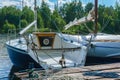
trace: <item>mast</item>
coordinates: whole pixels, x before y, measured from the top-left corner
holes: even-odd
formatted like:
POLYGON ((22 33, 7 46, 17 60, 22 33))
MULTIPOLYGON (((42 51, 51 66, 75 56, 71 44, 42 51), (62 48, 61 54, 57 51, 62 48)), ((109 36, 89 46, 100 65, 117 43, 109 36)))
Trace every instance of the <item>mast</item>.
POLYGON ((97 23, 98 21, 97 17, 98 13, 98 8, 97 10, 98 6, 98 0, 95 0, 95 28, 94 33, 96 34, 98 30, 98 26, 97 23))
POLYGON ((24 28, 24 29, 19 32, 20 35, 22 35, 29 29, 34 25, 35 25, 35 31, 37 31, 37 11, 36 0, 34 0, 34 21, 24 28))
POLYGON ((38 1, 34 0, 34 20, 36 21, 35 26, 35 31, 37 31, 37 2, 38 1))

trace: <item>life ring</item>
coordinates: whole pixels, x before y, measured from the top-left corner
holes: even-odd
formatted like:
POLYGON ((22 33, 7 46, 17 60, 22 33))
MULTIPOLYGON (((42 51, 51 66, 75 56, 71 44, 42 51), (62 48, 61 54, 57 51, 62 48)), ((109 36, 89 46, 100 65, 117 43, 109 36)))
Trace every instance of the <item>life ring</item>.
POLYGON ((43 41, 44 46, 45 45, 49 45, 50 42, 49 39, 45 38, 43 41))

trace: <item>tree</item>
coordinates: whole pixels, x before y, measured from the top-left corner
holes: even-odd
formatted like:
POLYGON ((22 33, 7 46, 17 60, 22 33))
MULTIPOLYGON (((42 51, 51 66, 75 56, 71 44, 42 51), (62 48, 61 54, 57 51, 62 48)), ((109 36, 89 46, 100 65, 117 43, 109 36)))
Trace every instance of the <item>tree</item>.
POLYGON ((6 19, 4 26, 3 24, 2 33, 7 33, 9 31, 7 30, 14 29, 15 29, 15 25, 13 24, 8 23, 8 21, 6 19))
POLYGON ((49 8, 47 4, 43 1, 41 6, 40 9, 41 16, 44 23, 44 28, 50 28, 51 24, 50 26, 51 20, 50 22, 51 17, 51 13, 49 8))
POLYGON ((19 16, 21 13, 19 9, 17 9, 13 6, 8 6, 10 7, 4 7, 1 9, 0 10, 0 17, 1 15, 0 20, 0 24, 1 28, 2 28, 6 20, 10 23, 15 25, 16 27, 19 23, 19 19, 20 21, 19 16))
POLYGON ((34 13, 31 9, 26 6, 25 6, 22 11, 21 19, 24 20, 25 19, 28 23, 28 24, 32 22, 34 19, 34 13))
POLYGON ((37 14, 38 12, 37 17, 37 23, 38 29, 43 28, 44 28, 44 24, 41 14, 40 8, 38 8, 37 14))
POLYGON ((93 3, 88 3, 85 7, 85 12, 88 13, 93 7, 93 3))
POLYGON ((111 7, 105 7, 105 5, 102 6, 101 4, 99 7, 99 11, 98 15, 99 13, 98 21, 101 27, 100 28, 100 32, 109 33, 113 33, 114 31, 114 26, 115 26, 113 22, 114 14, 114 8, 110 6, 111 7))
POLYGON ((28 22, 24 19, 22 20, 21 21, 21 26, 20 24, 21 28, 25 28, 28 24, 28 22))
POLYGON ((115 12, 114 10, 115 15, 113 16, 115 16, 114 20, 115 26, 115 31, 120 34, 120 2, 119 4, 116 0, 115 8, 115 12))
POLYGON ((73 2, 64 4, 61 8, 60 6, 60 13, 62 17, 63 17, 66 22, 66 23, 70 23, 69 22, 74 20, 75 18, 79 18, 83 16, 84 12, 82 5, 83 4, 79 1, 76 0, 74 1, 73 2))
POLYGON ((51 18, 52 19, 51 24, 52 24, 51 29, 58 31, 62 31, 63 30, 66 23, 64 20, 59 14, 57 10, 54 10, 54 11, 51 18))

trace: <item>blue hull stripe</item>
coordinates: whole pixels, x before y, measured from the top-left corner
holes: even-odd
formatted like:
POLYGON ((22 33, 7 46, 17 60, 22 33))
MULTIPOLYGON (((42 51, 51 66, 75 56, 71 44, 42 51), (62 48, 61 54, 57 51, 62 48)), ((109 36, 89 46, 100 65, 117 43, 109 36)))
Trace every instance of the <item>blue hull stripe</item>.
POLYGON ((109 48, 120 49, 120 47, 115 47, 103 46, 94 46, 96 47, 107 48, 109 48))

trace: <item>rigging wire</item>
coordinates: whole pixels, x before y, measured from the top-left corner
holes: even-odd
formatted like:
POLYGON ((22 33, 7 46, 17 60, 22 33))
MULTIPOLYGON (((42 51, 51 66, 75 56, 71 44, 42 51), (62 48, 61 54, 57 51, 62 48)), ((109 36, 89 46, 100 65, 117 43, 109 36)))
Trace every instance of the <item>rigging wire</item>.
POLYGON ((36 48, 36 46, 39 47, 34 43, 33 38, 30 34, 31 41, 31 45, 33 49, 30 49, 36 54, 34 54, 36 57, 39 64, 40 64, 40 62, 38 54, 36 48))
POLYGON ((56 62, 59 64, 59 62, 51 56, 52 55, 46 54, 48 53, 44 51, 43 53, 47 55, 51 58, 56 62))
MULTIPOLYGON (((107 20, 105 24, 104 19, 103 17, 103 23, 102 21, 103 25, 103 28, 102 26, 101 32, 105 29, 110 21, 111 20, 107 20)), ((102 5, 104 5, 103 0, 101 1, 102 5)), ((105 8, 102 14, 103 16, 104 14, 105 8)))
POLYGON ((92 31, 84 22, 84 26, 86 27, 89 32, 93 32, 92 31))
MULTIPOLYGON (((85 2, 82 4, 85 4, 84 8, 88 3, 92 3, 95 1, 93 0, 86 0, 88 1, 84 0, 81 2, 85 2), (85 3, 86 1, 87 3, 85 3)), ((86 23, 85 23, 82 25, 86 27, 85 28, 90 32, 93 32, 93 30, 92 30, 88 27, 86 23)), ((85 7, 84 10, 85 12, 85 7)), ((84 16, 84 13, 83 14, 84 16)))
MULTIPOLYGON (((101 31, 99 32, 103 32, 104 30, 108 25, 111 21, 115 21, 114 19, 110 20, 111 19, 106 20, 105 21, 103 17, 103 22, 101 31)), ((108 27, 109 30, 116 34, 117 33, 108 27)), ((113 15, 111 11, 109 14, 109 16, 113 16, 114 14, 113 15)), ((104 15, 105 9, 104 10, 102 14, 103 15, 104 15)), ((102 4, 103 4, 103 0, 102 0, 102 4)), ((115 20, 117 21, 119 21, 119 20, 115 20)))
MULTIPOLYGON (((77 15, 77 18, 79 18, 84 15, 84 8, 81 6, 79 4, 79 1, 76 1, 75 7, 78 7, 76 8, 78 9, 75 8, 75 13, 76 11, 75 16, 76 14, 75 18, 77 15), (79 5, 80 7, 78 8, 79 5), (78 11, 79 11, 79 12, 78 13, 78 11), (80 13, 81 12, 83 13, 80 13)), ((79 35, 78 37, 78 43, 79 41, 79 35)), ((70 37, 69 38, 71 41, 70 37)), ((82 3, 82 2, 81 1, 81 3, 82 3)), ((68 36, 69 36, 69 35, 68 34, 68 36)))
POLYGON ((101 31, 101 32, 106 28, 110 21, 111 20, 107 20, 106 23, 102 22, 104 23, 102 28, 101 31))
MULTIPOLYGON (((76 17, 79 18, 84 15, 85 10, 83 6, 83 4, 81 7, 77 7, 77 6, 80 6, 78 5, 77 4, 79 2, 76 2, 76 4, 77 10, 76 8, 77 14, 76 12, 76 17), (80 14, 80 12, 81 12, 81 13, 80 14), (78 13, 79 13, 79 14, 78 15, 78 13)), ((85 26, 85 24, 84 22, 85 27, 87 27, 88 31, 90 31, 90 30, 89 26, 88 28, 86 24, 85 26)), ((80 3, 87 2, 83 0, 84 1, 80 1, 82 2, 80 3)), ((89 1, 88 0, 88 2, 89 2, 89 1)))
POLYGON ((52 20, 52 22, 55 26, 55 27, 58 31, 63 39, 64 39, 64 35, 63 37, 62 33, 55 22, 55 21, 50 18, 45 12, 41 10, 48 18, 51 22, 52 20))

